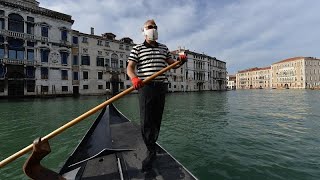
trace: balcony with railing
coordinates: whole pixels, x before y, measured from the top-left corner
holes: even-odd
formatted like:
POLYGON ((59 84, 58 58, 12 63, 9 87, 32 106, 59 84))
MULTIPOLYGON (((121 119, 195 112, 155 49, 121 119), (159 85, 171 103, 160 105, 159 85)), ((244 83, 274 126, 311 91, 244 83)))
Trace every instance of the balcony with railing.
POLYGON ((35 61, 25 60, 14 59, 4 58, 0 58, 0 63, 5 64, 20 65, 26 65, 33 66, 39 64, 35 61))
POLYGON ((0 32, 0 34, 5 36, 17 38, 24 39, 32 40, 47 41, 45 42, 49 41, 48 37, 42 37, 36 36, 32 34, 23 33, 19 32, 11 31, 3 29, 1 29, 0 32))

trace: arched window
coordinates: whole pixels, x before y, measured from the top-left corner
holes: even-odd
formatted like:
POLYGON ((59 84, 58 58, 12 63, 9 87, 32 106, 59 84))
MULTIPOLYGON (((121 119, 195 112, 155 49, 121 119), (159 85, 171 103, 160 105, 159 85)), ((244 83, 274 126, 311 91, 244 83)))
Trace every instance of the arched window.
POLYGON ((118 68, 118 55, 114 53, 114 54, 111 55, 111 67, 114 68, 118 68))
POLYGON ((19 32, 24 33, 24 21, 23 17, 17 14, 10 14, 9 17, 8 29, 11 31, 19 32))

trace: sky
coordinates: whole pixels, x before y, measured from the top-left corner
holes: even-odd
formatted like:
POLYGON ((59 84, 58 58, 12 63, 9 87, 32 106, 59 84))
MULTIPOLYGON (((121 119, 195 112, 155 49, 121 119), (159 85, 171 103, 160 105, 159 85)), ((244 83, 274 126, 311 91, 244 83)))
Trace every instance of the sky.
POLYGON ((144 38, 141 31, 144 22, 149 19, 154 19, 158 25, 159 37, 159 42, 166 44, 171 51, 175 50, 181 47, 198 53, 202 53, 226 62, 228 74, 234 74, 241 70, 254 67, 266 67, 278 61, 297 56, 314 57, 320 58, 320 1, 315 0, 223 0, 112 0, 38 0, 40 6, 70 15, 75 22, 71 28, 84 33, 90 33, 90 28, 94 26, 96 36, 108 32, 115 33, 117 40, 128 36, 137 44, 143 42, 144 38))

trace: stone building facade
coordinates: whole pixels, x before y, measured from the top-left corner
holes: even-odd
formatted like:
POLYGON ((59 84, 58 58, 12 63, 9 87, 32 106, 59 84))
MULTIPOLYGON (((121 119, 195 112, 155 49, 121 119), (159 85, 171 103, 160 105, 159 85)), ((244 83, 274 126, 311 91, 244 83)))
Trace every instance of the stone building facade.
MULTIPOLYGON (((117 39, 115 34, 111 33, 105 33, 101 35, 95 35, 93 27, 90 34, 83 33, 72 29, 74 21, 71 16, 44 8, 40 7, 38 2, 34 0, 0 0, 0 97, 47 96, 86 95, 101 95, 110 91, 119 92, 131 86, 131 82, 126 73, 127 59, 134 44, 133 40, 128 37, 117 39)), ((180 48, 172 52, 173 59, 178 57, 177 52, 184 51, 187 55, 189 60, 183 67, 178 69, 167 72, 169 92, 182 91, 226 90, 226 63, 213 57, 180 48)))
POLYGON ((261 88, 284 89, 320 89, 320 59, 312 57, 293 57, 274 63, 270 67, 264 68, 253 68, 241 71, 236 74, 237 82, 237 89, 248 89, 261 88))
POLYGON ((71 38, 70 34, 73 21, 69 15, 64 14, 40 7, 38 2, 34 0, 29 0, 25 1, 19 0, 0 0, 0 91, 0 96, 19 96, 43 94, 51 94, 70 93, 71 83, 68 79, 71 71, 70 66, 71 38))
POLYGON ((261 89, 270 88, 270 79, 271 81, 270 75, 271 77, 270 73, 271 67, 266 67, 262 68, 254 67, 256 68, 252 68, 240 71, 236 74, 236 88, 239 89, 261 89))
POLYGON ((230 90, 235 90, 236 88, 236 75, 228 75, 227 78, 227 89, 230 90))
POLYGON ((277 62, 271 65, 272 71, 272 88, 300 89, 320 88, 320 59, 312 57, 294 57, 277 62))
POLYGON ((169 75, 169 91, 197 91, 220 90, 226 90, 227 84, 226 75, 227 77, 226 62, 217 59, 217 58, 195 52, 188 50, 179 48, 178 50, 172 51, 172 55, 175 60, 178 56, 179 52, 184 52, 187 56, 188 62, 183 65, 180 69, 174 70, 170 70, 169 75))
POLYGON ((78 87, 78 93, 84 95, 89 95, 102 94, 106 93, 106 90, 114 91, 114 93, 121 91, 131 86, 131 82, 126 74, 126 70, 127 60, 131 50, 134 45, 133 40, 128 37, 125 37, 119 40, 115 39, 116 35, 112 33, 105 33, 100 36, 94 35, 94 29, 91 27, 91 34, 87 34, 76 31, 73 31, 73 45, 72 49, 73 61, 72 67, 73 71, 73 85, 78 87))

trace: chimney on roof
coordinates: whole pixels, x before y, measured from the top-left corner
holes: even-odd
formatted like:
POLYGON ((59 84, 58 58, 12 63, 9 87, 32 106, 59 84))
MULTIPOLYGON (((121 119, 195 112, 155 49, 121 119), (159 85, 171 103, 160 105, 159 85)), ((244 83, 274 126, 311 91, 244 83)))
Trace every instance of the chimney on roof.
POLYGON ((91 27, 91 35, 94 35, 94 29, 95 28, 91 27))

